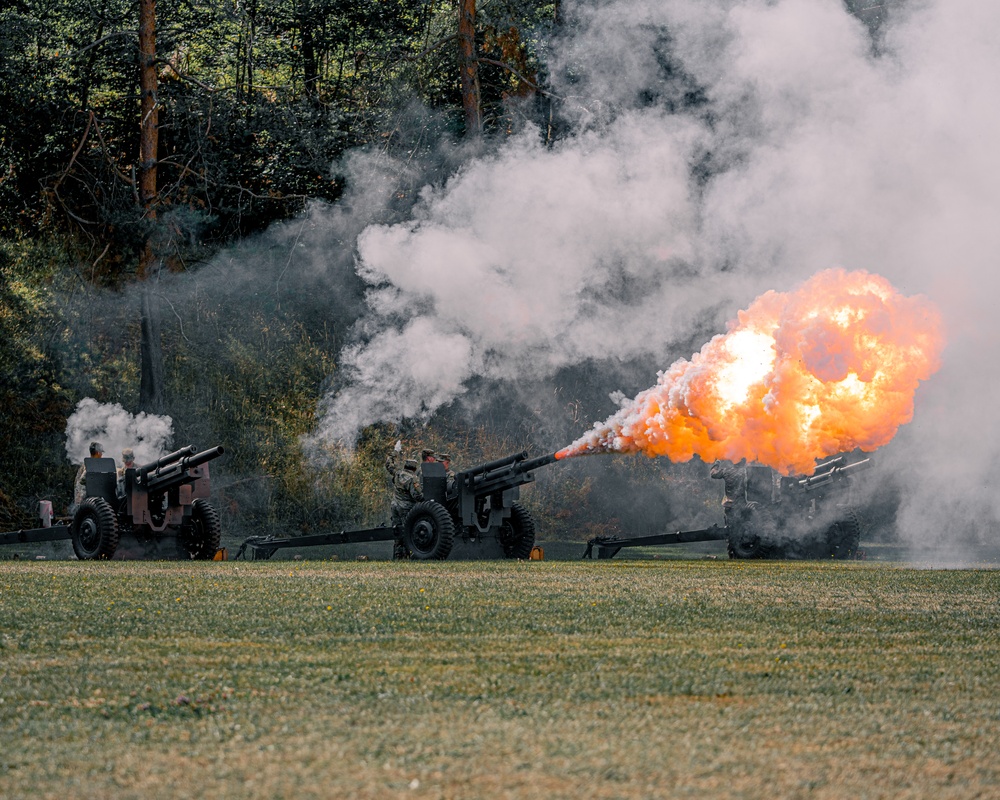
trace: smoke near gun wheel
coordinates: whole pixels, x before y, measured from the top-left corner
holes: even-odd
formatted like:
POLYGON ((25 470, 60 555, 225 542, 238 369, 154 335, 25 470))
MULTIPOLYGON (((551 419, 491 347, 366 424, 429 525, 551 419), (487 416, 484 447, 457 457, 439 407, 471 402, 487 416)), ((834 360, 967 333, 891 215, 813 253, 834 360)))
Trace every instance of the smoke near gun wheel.
POLYGON ((642 453, 684 463, 697 455, 706 461, 749 459, 786 473, 812 474, 816 460, 858 448, 869 452, 889 442, 900 426, 912 420, 916 388, 938 369, 944 342, 942 319, 935 305, 923 296, 903 296, 883 277, 866 272, 835 269, 820 272, 792 292, 769 291, 759 297, 730 324, 728 331, 715 337, 689 360, 681 359, 660 375, 656 385, 624 403, 619 411, 555 455, 560 459, 595 453, 642 453))

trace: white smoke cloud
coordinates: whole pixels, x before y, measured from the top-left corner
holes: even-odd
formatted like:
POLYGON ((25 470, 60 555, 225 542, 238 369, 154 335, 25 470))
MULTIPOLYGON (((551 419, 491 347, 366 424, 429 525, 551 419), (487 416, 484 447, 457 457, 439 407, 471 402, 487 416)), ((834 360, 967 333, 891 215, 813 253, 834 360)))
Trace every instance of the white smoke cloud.
POLYGON ((706 198, 706 239, 730 258, 735 250, 745 255, 748 268, 773 264, 777 277, 798 269, 810 272, 832 264, 863 266, 886 276, 905 292, 924 292, 942 307, 950 334, 942 371, 918 393, 916 420, 879 459, 901 471, 907 490, 899 523, 901 533, 915 543, 936 545, 962 538, 994 541, 1000 505, 995 493, 981 491, 983 478, 1000 465, 997 424, 983 411, 983 399, 1000 393, 1000 373, 991 368, 1000 339, 1000 324, 991 303, 1000 285, 995 263, 1000 231, 993 222, 1000 213, 1000 156, 994 144, 1000 131, 1000 113, 994 99, 1000 86, 1000 46, 983 32, 1000 23, 1000 7, 967 2, 913 4, 910 14, 886 30, 885 55, 874 59, 860 46, 849 25, 836 24, 838 4, 795 0, 768 7, 751 3, 735 9, 734 69, 719 79, 724 96, 735 98, 751 86, 762 129, 746 150, 745 163, 715 180, 706 198), (775 35, 789 42, 790 51, 774 48, 775 35), (781 34, 793 28, 800 35, 795 42, 781 34))
POLYGON ((1000 438, 989 400, 1000 394, 1000 372, 993 367, 1000 331, 995 305, 1000 275, 994 264, 1000 248, 1000 103, 999 5, 971 0, 931 0, 894 5, 877 43, 840 0, 662 0, 621 2, 570 5, 566 32, 550 61, 556 90, 579 125, 578 132, 547 148, 531 130, 503 144, 494 155, 471 162, 442 187, 426 188, 412 221, 368 228, 358 239, 359 272, 371 285, 364 340, 344 353, 342 368, 352 381, 323 405, 321 435, 350 442, 364 423, 425 415, 462 394, 469 377, 544 376, 587 359, 648 357, 662 369, 679 356, 675 342, 722 302, 729 317, 766 289, 786 290, 820 269, 838 266, 883 274, 905 294, 925 293, 942 308, 950 334, 944 369, 918 394, 916 418, 885 456, 903 468, 914 502, 904 504, 903 531, 931 542, 955 529, 986 531, 1000 519, 1000 494, 967 490, 1000 466, 1000 438), (680 105, 694 86, 702 102, 680 105), (709 178, 697 178, 699 164, 708 164, 709 178))
POLYGON ((492 158, 471 163, 440 190, 426 189, 411 223, 370 227, 358 238, 359 272, 371 284, 369 325, 380 331, 365 344, 343 352, 342 365, 354 382, 328 403, 322 425, 327 436, 350 442, 360 426, 384 419, 424 415, 462 393, 462 383, 477 374, 496 379, 543 376, 593 356, 650 354, 662 351, 663 343, 690 325, 689 291, 705 292, 690 276, 671 282, 672 274, 689 270, 695 253, 690 237, 695 209, 684 175, 700 132, 690 121, 660 117, 655 124, 668 131, 653 148, 640 115, 627 115, 608 134, 580 136, 570 146, 545 149, 533 130, 517 137, 492 158))
POLYGON ((85 398, 79 402, 67 421, 65 446, 68 460, 73 464, 83 464, 84 458, 89 457, 89 444, 95 440, 104 446, 104 457, 113 458, 120 467, 122 462, 121 451, 128 446, 133 449, 137 466, 148 463, 169 451, 173 435, 173 420, 168 416, 155 415, 141 412, 133 416, 119 404, 102 404, 92 398, 85 398))

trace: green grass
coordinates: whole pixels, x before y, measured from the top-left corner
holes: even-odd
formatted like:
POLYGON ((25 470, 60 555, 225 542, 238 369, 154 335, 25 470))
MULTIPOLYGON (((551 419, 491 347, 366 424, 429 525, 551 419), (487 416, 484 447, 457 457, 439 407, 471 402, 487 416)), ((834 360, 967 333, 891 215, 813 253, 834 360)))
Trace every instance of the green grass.
POLYGON ((1000 570, 918 571, 883 563, 777 563, 648 561, 510 563, 287 562, 159 563, 0 562, 0 797, 500 797, 631 798, 680 797, 959 798, 1000 797, 1000 570))

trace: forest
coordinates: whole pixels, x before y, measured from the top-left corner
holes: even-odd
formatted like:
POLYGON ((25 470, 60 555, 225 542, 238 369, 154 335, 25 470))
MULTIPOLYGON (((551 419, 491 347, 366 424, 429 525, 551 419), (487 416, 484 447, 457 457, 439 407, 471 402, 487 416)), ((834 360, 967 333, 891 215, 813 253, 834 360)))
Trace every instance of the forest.
MULTIPOLYGON (((653 77, 619 106, 590 94, 596 85, 586 49, 564 46, 586 15, 562 2, 439 0, 15 0, 0 11, 0 384, 1 523, 3 528, 29 523, 42 498, 65 510, 76 468, 66 456, 67 421, 83 399, 120 406, 129 414, 168 415, 175 443, 227 447, 215 481, 227 530, 306 532, 378 520, 387 507, 383 459, 398 437, 411 449, 430 445, 467 464, 528 447, 535 454, 560 447, 609 409, 608 393, 630 379, 638 389, 651 379, 647 354, 613 360, 608 381, 594 379, 605 367, 589 355, 556 369, 553 380, 516 379, 516 394, 474 377, 462 385, 467 402, 363 424, 345 454, 317 433, 317 409, 350 378, 340 366, 346 348, 365 339, 365 308, 380 281, 359 274, 356 241, 366 229, 406 222, 428 197, 475 159, 486 159, 519 137, 544 150, 640 108, 712 121, 705 88, 673 55, 670 31, 651 33, 653 77)), ((578 538, 685 518, 695 525, 713 522, 720 491, 707 480, 707 464, 679 471, 667 463, 634 458, 607 466, 575 465, 541 481, 530 502, 549 532, 578 538), (606 502, 624 484, 645 487, 656 509, 606 502)), ((684 355, 712 330, 718 315, 706 314, 673 340, 684 355)), ((885 3, 846 3, 876 40, 885 3)), ((695 186, 722 165, 707 151, 690 168, 695 186)), ((628 302, 634 287, 626 280, 619 301, 628 302)))

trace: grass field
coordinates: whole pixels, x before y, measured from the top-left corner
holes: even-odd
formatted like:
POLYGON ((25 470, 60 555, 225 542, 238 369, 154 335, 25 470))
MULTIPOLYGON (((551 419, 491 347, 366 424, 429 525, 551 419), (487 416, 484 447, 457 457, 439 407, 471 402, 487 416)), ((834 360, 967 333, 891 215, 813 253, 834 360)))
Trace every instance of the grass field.
POLYGON ((197 797, 657 798, 661 797, 1000 798, 1000 570, 918 571, 884 563, 788 563, 648 561, 490 563, 296 562, 148 563, 0 562, 0 797, 197 797))

